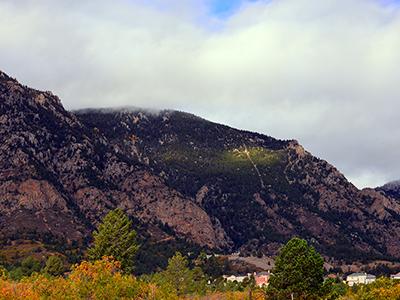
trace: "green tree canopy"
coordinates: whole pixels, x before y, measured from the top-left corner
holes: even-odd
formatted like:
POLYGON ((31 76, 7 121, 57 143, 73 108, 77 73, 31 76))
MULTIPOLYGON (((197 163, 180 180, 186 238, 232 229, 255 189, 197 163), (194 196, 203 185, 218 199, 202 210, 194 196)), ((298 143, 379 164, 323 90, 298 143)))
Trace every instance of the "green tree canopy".
POLYGON ((323 259, 319 253, 315 251, 314 247, 308 245, 305 240, 297 238, 293 238, 281 249, 276 261, 275 267, 273 270, 269 286, 269 293, 276 299, 290 299, 293 294, 294 299, 310 299, 317 298, 317 295, 320 293, 323 282, 323 259))
POLYGON ((123 270, 128 273, 133 273, 135 262, 135 256, 139 247, 136 238, 136 232, 132 227, 132 223, 124 212, 120 209, 116 209, 109 212, 98 226, 97 230, 93 232, 94 243, 88 250, 88 257, 92 260, 100 260, 104 256, 111 256, 120 262, 123 270))
POLYGON ((53 276, 59 276, 63 274, 65 270, 64 264, 62 259, 60 257, 56 256, 51 256, 47 259, 46 264, 43 270, 46 273, 53 276))
POLYGON ((167 268, 164 272, 164 275, 167 281, 172 285, 179 295, 188 294, 188 289, 192 281, 192 274, 188 266, 188 261, 186 257, 182 256, 178 251, 173 257, 168 260, 168 264, 167 268))
POLYGON ((14 267, 10 270, 9 274, 10 278, 14 279, 15 280, 19 280, 23 278, 24 277, 32 275, 34 273, 39 273, 42 267, 40 261, 35 258, 31 256, 29 256, 22 260, 20 264, 20 266, 14 267))
POLYGON ((181 254, 180 252, 176 252, 174 256, 169 259, 167 268, 163 272, 154 274, 150 281, 151 281, 162 287, 166 290, 169 290, 179 295, 200 294, 204 294, 206 291, 206 279, 204 274, 200 267, 196 267, 190 270, 188 259, 181 254))
POLYGON ((214 254, 207 258, 207 255, 203 252, 202 252, 197 259, 196 263, 203 271, 203 272, 209 276, 211 280, 215 280, 215 279, 219 278, 228 271, 228 266, 229 262, 227 258, 216 257, 214 254))

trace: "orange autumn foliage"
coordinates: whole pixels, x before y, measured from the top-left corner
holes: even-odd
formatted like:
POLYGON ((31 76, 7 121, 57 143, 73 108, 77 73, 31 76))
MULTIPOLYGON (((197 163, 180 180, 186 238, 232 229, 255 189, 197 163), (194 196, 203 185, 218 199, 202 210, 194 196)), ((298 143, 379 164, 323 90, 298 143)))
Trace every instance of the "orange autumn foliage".
POLYGON ((95 300, 106 299, 177 299, 176 295, 167 295, 156 286, 138 281, 134 276, 123 274, 120 269, 120 263, 109 257, 104 257, 102 260, 93 262, 83 262, 73 267, 71 272, 66 278, 62 277, 50 277, 40 274, 36 274, 29 277, 25 278, 18 282, 14 282, 3 276, 0 279, 0 299, 9 300, 30 299, 28 300, 45 299, 97 299, 95 300))

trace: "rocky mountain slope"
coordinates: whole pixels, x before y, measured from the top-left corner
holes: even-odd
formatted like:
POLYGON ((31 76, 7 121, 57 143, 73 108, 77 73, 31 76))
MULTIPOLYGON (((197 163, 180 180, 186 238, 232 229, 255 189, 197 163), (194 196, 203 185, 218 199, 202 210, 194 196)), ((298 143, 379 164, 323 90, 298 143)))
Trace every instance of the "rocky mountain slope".
POLYGON ((390 197, 394 198, 400 201, 400 180, 396 180, 388 183, 382 186, 377 188, 376 190, 382 192, 386 195, 390 197))
POLYGON ((239 248, 244 252, 258 252, 274 254, 282 242, 294 235, 305 237, 328 256, 358 259, 367 256, 400 256, 400 204, 371 189, 359 190, 354 186, 330 164, 313 156, 302 148, 296 141, 281 141, 260 134, 236 130, 223 125, 215 124, 189 114, 171 111, 152 113, 130 109, 120 110, 89 110, 76 112, 77 117, 88 127, 103 134, 120 152, 149 166, 152 171, 164 179, 167 184, 193 200, 211 216, 217 219, 233 242, 235 248, 239 248))
POLYGON ((204 210, 193 201, 165 184, 164 180, 154 174, 144 165, 131 157, 119 153, 118 149, 103 136, 86 127, 74 115, 63 108, 59 99, 49 92, 40 92, 23 86, 3 73, 0 73, 0 223, 1 240, 5 241, 30 238, 63 244, 84 243, 96 222, 109 210, 118 206, 145 223, 154 226, 153 231, 160 238, 169 237, 158 228, 168 226, 179 237, 185 238, 205 247, 221 249, 231 246, 231 241, 219 224, 210 218, 204 210))
POLYGON ((374 189, 359 190, 332 166, 307 152, 295 141, 281 141, 264 135, 238 130, 210 122, 187 113, 173 111, 151 112, 134 109, 66 111, 57 97, 48 92, 40 92, 21 85, 4 73, 0 73, 0 238, 5 244, 21 238, 73 246, 85 244, 94 225, 109 209, 120 207, 146 227, 147 234, 154 240, 184 239, 200 246, 226 252, 240 250, 245 253, 274 254, 281 244, 294 235, 305 237, 327 256, 339 258, 364 258, 385 257, 400 258, 400 203, 374 189))

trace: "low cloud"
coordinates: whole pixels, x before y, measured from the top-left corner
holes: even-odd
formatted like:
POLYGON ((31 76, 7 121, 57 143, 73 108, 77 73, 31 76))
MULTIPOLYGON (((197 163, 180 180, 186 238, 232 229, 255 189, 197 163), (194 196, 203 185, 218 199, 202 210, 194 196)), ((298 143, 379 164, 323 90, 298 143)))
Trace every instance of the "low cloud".
POLYGON ((132 105, 153 108, 171 108, 189 111, 209 119, 245 129, 257 131, 280 138, 296 138, 314 154, 331 162, 358 186, 374 186, 400 177, 400 165, 397 161, 400 144, 400 122, 398 117, 400 86, 400 8, 394 3, 375 0, 285 0, 246 2, 228 19, 219 19, 209 14, 205 1, 186 0, 154 1, 58 1, 44 0, 20 1, 2 0, 0 4, 0 68, 24 83, 39 89, 50 90, 59 95, 67 109, 132 105))

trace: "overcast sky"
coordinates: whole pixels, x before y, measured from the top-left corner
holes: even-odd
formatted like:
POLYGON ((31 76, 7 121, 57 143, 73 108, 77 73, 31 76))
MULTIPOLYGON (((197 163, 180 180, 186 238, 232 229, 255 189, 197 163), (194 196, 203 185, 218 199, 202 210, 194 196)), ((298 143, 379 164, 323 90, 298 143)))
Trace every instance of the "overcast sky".
POLYGON ((129 105, 153 108, 170 108, 188 111, 209 119, 236 127, 260 132, 283 139, 296 139, 315 155, 331 162, 359 187, 375 186, 400 177, 399 151, 400 147, 400 2, 385 0, 272 0, 267 1, 213 0, 98 0, 94 1, 74 0, 59 1, 49 0, 0 0, 0 68, 23 83, 39 89, 50 90, 59 95, 67 109, 129 105))

